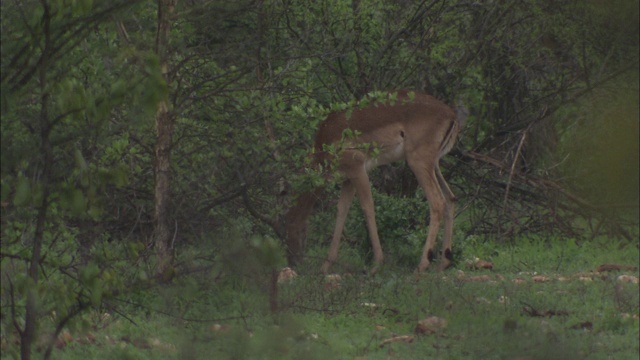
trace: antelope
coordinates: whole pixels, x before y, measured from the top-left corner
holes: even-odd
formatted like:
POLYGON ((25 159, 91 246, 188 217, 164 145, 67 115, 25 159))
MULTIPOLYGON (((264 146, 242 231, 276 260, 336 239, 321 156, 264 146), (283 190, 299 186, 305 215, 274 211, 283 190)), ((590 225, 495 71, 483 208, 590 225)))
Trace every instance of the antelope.
MULTIPOLYGON (((353 197, 357 194, 365 218, 374 258, 373 273, 383 263, 384 257, 378 234, 368 172, 379 166, 402 160, 406 160, 424 192, 430 207, 430 222, 428 234, 417 270, 424 272, 434 260, 434 248, 441 223, 444 228, 441 257, 438 269, 443 270, 451 265, 452 258, 451 245, 453 226, 455 197, 442 175, 439 166, 439 160, 451 150, 464 123, 466 113, 461 107, 455 110, 430 95, 405 91, 389 93, 382 100, 365 107, 332 113, 320 124, 315 138, 312 166, 326 168, 329 163, 335 164, 332 168, 342 175, 341 193, 337 205, 336 223, 327 257, 320 270, 326 274, 337 258, 341 238, 347 216, 353 197), (332 146, 339 147, 337 151, 326 151, 332 146)), ((323 188, 319 187, 301 194, 285 215, 285 239, 287 246, 287 257, 291 266, 297 264, 302 258, 306 236, 307 221, 323 188)))

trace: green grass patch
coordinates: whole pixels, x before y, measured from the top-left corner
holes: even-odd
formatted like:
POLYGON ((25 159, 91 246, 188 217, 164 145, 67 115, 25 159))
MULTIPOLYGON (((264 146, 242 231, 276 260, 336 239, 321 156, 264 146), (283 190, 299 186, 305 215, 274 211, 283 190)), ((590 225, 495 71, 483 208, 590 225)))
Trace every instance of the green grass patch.
MULTIPOLYGON (((457 250, 461 257, 456 267, 441 273, 433 271, 418 276, 408 267, 389 263, 375 277, 347 269, 361 269, 362 259, 356 258, 350 268, 349 257, 342 257, 335 270, 340 271, 341 280, 333 284, 317 272, 318 261, 309 261, 294 280, 278 285, 279 313, 269 311, 269 271, 251 265, 251 272, 229 273, 199 273, 175 280, 173 284, 137 295, 118 305, 119 312, 92 313, 84 316, 84 325, 70 329, 70 340, 53 353, 53 359, 385 359, 391 358, 412 359, 634 359, 639 352, 639 300, 637 283, 620 281, 619 275, 639 276, 637 270, 598 273, 594 270, 603 263, 638 266, 638 245, 600 239, 579 245, 573 240, 519 239, 515 244, 497 245, 471 239, 457 250), (444 319, 447 324, 430 335, 414 333, 417 322, 430 316, 444 319), (494 270, 472 270, 465 263, 476 258, 492 261, 494 270)), ((2 351, 9 357, 16 352, 2 351)), ((319 258, 322 250, 314 249, 319 258)))

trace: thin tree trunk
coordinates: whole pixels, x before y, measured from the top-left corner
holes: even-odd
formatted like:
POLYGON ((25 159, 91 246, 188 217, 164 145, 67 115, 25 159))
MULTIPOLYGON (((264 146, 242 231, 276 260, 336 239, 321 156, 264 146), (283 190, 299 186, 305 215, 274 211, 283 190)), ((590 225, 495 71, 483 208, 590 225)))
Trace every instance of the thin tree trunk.
POLYGON ((50 42, 50 14, 49 7, 46 2, 42 2, 44 12, 43 16, 44 43, 41 66, 39 70, 39 84, 41 93, 40 100, 40 150, 42 158, 42 171, 40 177, 40 184, 43 190, 42 198, 38 208, 36 223, 32 247, 32 252, 28 270, 28 274, 32 281, 32 287, 28 291, 26 300, 24 329, 20 332, 21 338, 21 360, 27 360, 31 359, 31 348, 36 336, 38 319, 37 298, 37 292, 36 287, 38 282, 42 247, 44 239, 44 234, 48 212, 49 198, 49 182, 51 175, 51 165, 53 161, 53 153, 50 141, 50 127, 48 103, 49 99, 47 76, 49 62, 50 42))
MULTIPOLYGON (((155 174, 155 188, 154 192, 155 208, 154 216, 155 220, 154 236, 157 261, 157 273, 162 274, 164 279, 170 275, 170 265, 172 261, 172 228, 170 212, 171 200, 171 156, 172 137, 174 129, 175 117, 171 110, 169 100, 165 99, 159 104, 156 117, 155 174)), ((158 27, 156 39, 156 52, 160 60, 162 72, 166 82, 170 85, 170 78, 168 69, 169 51, 169 39, 172 17, 178 0, 158 0, 158 27)))

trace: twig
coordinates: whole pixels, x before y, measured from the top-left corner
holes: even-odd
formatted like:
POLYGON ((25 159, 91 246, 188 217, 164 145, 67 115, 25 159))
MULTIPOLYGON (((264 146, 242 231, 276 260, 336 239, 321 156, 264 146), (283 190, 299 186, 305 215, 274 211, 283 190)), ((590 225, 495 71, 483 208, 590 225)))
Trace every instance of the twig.
POLYGON ((524 130, 513 160, 511 166, 506 188, 505 191, 503 211, 506 207, 509 193, 511 187, 512 181, 514 175, 516 164, 520 156, 523 145, 526 139, 527 133, 529 131, 529 127, 524 130))

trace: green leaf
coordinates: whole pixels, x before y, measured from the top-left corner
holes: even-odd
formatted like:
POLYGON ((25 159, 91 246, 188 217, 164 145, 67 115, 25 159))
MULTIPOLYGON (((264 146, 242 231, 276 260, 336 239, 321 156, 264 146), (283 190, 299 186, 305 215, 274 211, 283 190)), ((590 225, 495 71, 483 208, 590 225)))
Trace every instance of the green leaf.
POLYGON ((138 275, 138 279, 141 281, 146 281, 148 280, 148 276, 146 272, 143 270, 142 269, 138 275))
POLYGON ((103 213, 103 212, 102 208, 94 204, 92 204, 89 209, 88 212, 91 217, 96 220, 98 220, 101 216, 103 213))
POLYGON ((103 285, 101 280, 97 278, 94 281, 93 285, 91 288, 91 297, 90 295, 91 302, 94 307, 96 307, 100 305, 103 293, 103 285))
POLYGON ((74 151, 74 159, 78 168, 82 170, 86 170, 87 168, 87 164, 79 148, 74 151))
POLYGON ((128 178, 126 169, 122 168, 116 168, 118 169, 114 169, 114 175, 113 182, 115 186, 120 187, 125 186, 128 182, 128 178))
POLYGON ((139 255, 139 251, 143 251, 145 247, 143 243, 139 242, 128 242, 127 245, 128 255, 133 258, 137 258, 139 255))
POLYGON ((93 6, 93 4, 92 0, 77 0, 79 1, 74 1, 72 4, 72 14, 77 17, 82 16, 89 13, 91 10, 93 6))
POLYGON ((88 172, 82 172, 80 175, 80 182, 81 186, 85 188, 89 186, 90 182, 90 180, 88 172))
POLYGON ((25 177, 20 177, 16 186, 16 192, 14 198, 14 202, 13 200, 15 206, 22 206, 27 205, 31 198, 31 187, 29 182, 25 177))
POLYGON ((11 190, 11 188, 8 183, 4 182, 3 182, 1 186, 0 196, 0 200, 3 201, 4 201, 9 198, 11 190))
POLYGON ((100 270, 95 263, 90 263, 79 271, 79 276, 80 282, 85 286, 91 288, 95 283, 98 277, 100 270))
POLYGON ((127 83, 128 82, 123 79, 118 79, 118 80, 111 84, 111 97, 114 98, 120 98, 124 96, 127 90, 127 83))
POLYGON ((250 242, 255 251, 258 258, 262 265, 270 267, 278 266, 281 262, 282 264, 284 260, 283 252, 279 245, 279 242, 270 237, 266 236, 257 235, 253 235, 250 242))
POLYGON ((84 195, 82 191, 78 189, 72 189, 69 194, 69 205, 70 209, 74 215, 80 215, 86 211, 86 201, 84 195))

